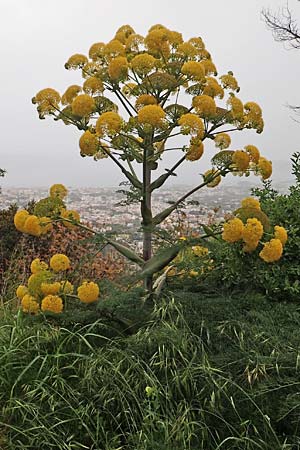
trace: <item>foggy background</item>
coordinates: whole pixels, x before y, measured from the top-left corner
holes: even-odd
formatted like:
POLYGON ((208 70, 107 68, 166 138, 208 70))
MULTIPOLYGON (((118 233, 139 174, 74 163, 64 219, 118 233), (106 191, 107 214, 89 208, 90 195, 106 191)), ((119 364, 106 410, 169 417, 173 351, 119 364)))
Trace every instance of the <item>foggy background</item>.
MULTIPOLYGON (((255 144, 264 156, 273 161, 274 181, 291 179, 289 158, 292 153, 300 149, 300 124, 293 120, 293 112, 286 107, 287 103, 294 105, 300 104, 299 80, 300 70, 300 50, 287 51, 282 45, 274 41, 260 14, 263 7, 269 7, 274 11, 285 5, 284 0, 202 0, 172 1, 154 0, 146 2, 137 1, 63 0, 0 0, 0 31, 1 53, 0 114, 1 132, 0 167, 8 170, 5 178, 1 180, 1 186, 47 186, 54 183, 61 183, 71 186, 116 186, 124 179, 112 161, 104 160, 95 162, 90 158, 80 158, 78 142, 81 132, 74 127, 65 125, 50 118, 39 120, 35 106, 31 104, 31 99, 39 90, 50 86, 62 94, 69 85, 81 83, 80 71, 66 71, 63 65, 73 53, 87 53, 92 44, 99 41, 107 42, 112 39, 117 29, 124 24, 130 24, 137 33, 144 35, 152 24, 161 23, 171 29, 181 32, 185 40, 197 35, 202 37, 220 75, 232 70, 239 83, 241 90, 238 96, 243 102, 255 101, 262 107, 265 124, 264 132, 260 135, 251 130, 231 134, 232 142, 231 149, 243 148, 247 144, 255 144)), ((199 175, 209 168, 209 159, 215 152, 212 143, 206 147, 206 155, 199 161, 186 163, 170 181, 179 184, 194 184, 199 179, 199 175)), ((296 19, 300 20, 300 4, 295 0, 290 0, 289 5, 296 19)), ((162 171, 174 160, 174 156, 167 156, 160 164, 162 171)), ((235 180, 229 174, 227 184, 235 180)), ((255 177, 254 184, 259 184, 259 180, 255 177)))

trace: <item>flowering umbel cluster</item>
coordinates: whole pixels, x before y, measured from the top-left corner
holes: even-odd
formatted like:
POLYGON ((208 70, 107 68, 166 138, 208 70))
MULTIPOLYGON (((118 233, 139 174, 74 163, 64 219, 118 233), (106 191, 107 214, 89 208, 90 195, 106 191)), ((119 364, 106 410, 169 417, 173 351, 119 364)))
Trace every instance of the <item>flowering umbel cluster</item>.
POLYGON ((31 273, 27 281, 27 285, 20 285, 15 292, 20 301, 23 312, 32 314, 36 314, 40 312, 49 312, 57 314, 62 313, 66 305, 67 300, 71 298, 72 302, 77 297, 83 303, 91 303, 97 301, 99 296, 99 288, 97 283, 84 281, 77 289, 77 296, 73 295, 74 287, 67 278, 71 268, 71 264, 68 256, 61 254, 55 254, 50 259, 49 264, 37 258, 33 260, 30 267, 31 273))
MULTIPOLYGON (((194 37, 185 41, 180 33, 169 29, 162 25, 153 25, 145 36, 138 35, 129 24, 118 29, 114 37, 108 43, 96 42, 89 49, 88 56, 81 54, 73 54, 64 65, 67 70, 81 70, 83 83, 69 86, 62 95, 52 88, 41 89, 33 99, 41 119, 48 115, 69 125, 75 125, 82 133, 79 139, 80 154, 84 157, 92 157, 96 160, 109 157, 120 166, 124 161, 130 166, 132 161, 139 163, 145 162, 146 157, 151 165, 151 170, 155 170, 164 152, 176 149, 183 152, 183 160, 198 161, 204 153, 204 140, 213 140, 218 151, 212 158, 212 168, 203 174, 204 181, 208 187, 215 187, 228 172, 248 176, 251 171, 265 179, 269 178, 272 172, 272 163, 262 156, 256 146, 248 145, 242 149, 228 150, 232 141, 226 130, 235 131, 250 128, 262 133, 264 125, 261 108, 253 101, 243 102, 238 96, 240 89, 232 71, 218 77, 216 67, 201 37, 194 37), (186 143, 178 148, 175 137, 179 134, 186 136, 186 143), (112 93, 117 103, 112 101, 112 93), (120 113, 119 106, 126 115, 120 113), (165 143, 172 141, 169 147, 165 143)), ((32 224, 25 228, 37 233, 40 225, 37 219, 31 219, 32 224)), ((138 185, 135 174, 122 168, 123 173, 138 185)), ((21 228, 26 217, 20 215, 21 228)))
POLYGON ((235 213, 235 217, 224 224, 223 228, 222 239, 230 243, 242 242, 242 248, 245 253, 252 253, 260 246, 259 258, 269 263, 277 261, 282 257, 283 249, 288 237, 287 232, 283 227, 276 225, 272 228, 267 217, 261 209, 260 202, 256 199, 250 197, 243 200, 241 206, 235 213))
POLYGON ((71 228, 80 222, 80 217, 78 212, 74 210, 68 210, 63 200, 66 197, 68 192, 65 186, 61 184, 55 184, 50 187, 49 196, 37 202, 34 208, 33 214, 31 214, 25 209, 17 211, 14 217, 14 223, 17 230, 23 233, 35 236, 40 236, 52 231, 53 225, 56 221, 61 221, 66 227, 71 228))

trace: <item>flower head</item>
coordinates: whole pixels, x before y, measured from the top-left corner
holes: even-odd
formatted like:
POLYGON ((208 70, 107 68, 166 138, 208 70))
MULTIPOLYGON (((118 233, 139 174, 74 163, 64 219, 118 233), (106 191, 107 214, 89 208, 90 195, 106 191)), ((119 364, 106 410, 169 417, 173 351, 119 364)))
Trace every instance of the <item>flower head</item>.
POLYGON ((196 135, 200 138, 202 138, 204 134, 204 125, 202 119, 197 116, 196 114, 188 113, 187 114, 183 114, 178 121, 178 123, 181 127, 181 130, 182 134, 187 134, 196 135))
POLYGON ((259 200, 252 197, 247 197, 242 200, 241 203, 242 208, 251 208, 259 210, 261 210, 261 208, 259 200))
POLYGON ((14 224, 17 230, 21 232, 25 232, 25 230, 24 226, 26 221, 29 216, 29 215, 28 211, 24 210, 18 210, 14 217, 14 224))
POLYGON ((42 233, 42 227, 41 227, 39 218, 35 215, 28 215, 28 217, 25 222, 24 225, 24 233, 26 233, 35 236, 40 236, 42 233))
POLYGON ((286 244, 288 237, 287 231, 286 231, 284 227, 278 226, 276 225, 274 228, 274 236, 275 238, 280 240, 283 246, 286 244))
POLYGON ((150 125, 154 127, 160 127, 162 126, 164 122, 165 114, 164 110, 158 105, 150 104, 152 105, 147 105, 142 108, 138 111, 138 121, 141 125, 142 124, 150 125))
POLYGON ((62 184, 55 184, 51 186, 49 191, 50 195, 50 197, 55 198, 63 199, 64 198, 67 196, 68 192, 67 188, 62 184))
POLYGON ((93 95, 99 94, 103 92, 104 88, 102 80, 95 76, 91 76, 84 81, 83 88, 84 92, 88 94, 93 95))
POLYGON ((254 246, 254 244, 256 249, 256 247, 263 234, 264 229, 262 223, 256 218, 248 218, 243 230, 242 237, 244 242, 249 246, 254 246))
POLYGON ((83 134, 80 138, 79 141, 80 152, 81 156, 92 156, 96 154, 98 150, 99 146, 99 143, 97 138, 96 135, 87 130, 83 134))
POLYGON ((82 94, 75 97, 71 105, 73 114, 79 117, 85 117, 91 114, 95 109, 95 102, 93 98, 90 95, 86 94, 82 94))
MULTIPOLYGON (((75 210, 65 210, 65 209, 61 211, 61 217, 65 219, 71 220, 75 222, 80 222, 80 217, 79 213, 75 210)), ((75 228, 76 225, 71 223, 67 221, 63 221, 63 223, 67 228, 71 229, 75 228)))
POLYGON ((226 149, 230 146, 231 142, 231 140, 230 136, 226 133, 220 133, 215 136, 214 141, 216 147, 222 150, 226 149))
POLYGON ((267 160, 265 157, 260 157, 258 161, 257 168, 258 171, 261 175, 263 180, 268 179, 272 174, 272 162, 267 160))
POLYGON ((193 61, 188 61, 183 64, 183 65, 181 69, 181 72, 189 78, 196 81, 200 81, 204 79, 205 77, 205 69, 201 62, 193 61))
POLYGON ((128 63, 126 57, 122 56, 119 56, 111 60, 108 66, 108 72, 111 79, 115 81, 123 81, 127 78, 128 72, 128 63))
POLYGON ((137 98, 135 106, 137 110, 139 110, 143 107, 147 105, 156 105, 157 103, 157 101, 155 97, 149 94, 142 94, 137 98))
POLYGON ((231 89, 232 91, 236 91, 238 92, 240 88, 239 87, 237 81, 233 75, 232 72, 228 72, 228 74, 224 75, 223 74, 220 78, 223 88, 227 89, 231 89))
POLYGON ((39 304, 36 300, 36 298, 28 294, 24 295, 21 301, 21 303, 22 311, 28 313, 36 314, 39 310, 39 304))
POLYGON ((16 291, 16 294, 19 299, 22 300, 22 299, 25 295, 29 293, 28 288, 24 285, 19 285, 16 291))
POLYGON ((71 56, 65 64, 65 68, 68 69, 75 69, 82 68, 88 61, 87 57, 85 55, 81 54, 75 54, 71 56))
POLYGON ((237 170, 243 172, 245 171, 249 168, 250 160, 249 154, 242 150, 238 150, 236 151, 235 151, 232 157, 232 161, 237 170))
POLYGON ((54 295, 58 293, 60 291, 61 285, 59 282, 56 282, 52 283, 42 283, 41 286, 41 291, 43 295, 54 295))
POLYGON ((106 134, 109 136, 113 136, 115 134, 119 133, 122 127, 122 119, 119 115, 119 114, 113 111, 109 111, 102 114, 101 115, 98 119, 96 123, 96 132, 98 136, 102 136, 106 134))
POLYGON ((50 312, 58 314, 62 312, 63 310, 63 304, 62 300, 59 296, 55 295, 48 295, 42 299, 41 306, 41 310, 44 312, 50 312))
POLYGON ((61 100, 60 95, 57 91, 51 88, 47 88, 38 92, 34 98, 32 100, 33 103, 38 105, 38 112, 40 113, 40 117, 42 118, 47 114, 49 114, 56 111, 58 108, 60 100, 61 100))
POLYGON ((195 161, 200 159, 203 154, 204 150, 204 146, 202 141, 196 138, 194 142, 192 137, 191 141, 191 144, 187 151, 186 156, 186 160, 191 161, 195 161))
POLYGON ((89 50, 89 57, 94 61, 96 61, 98 59, 103 57, 104 53, 105 44, 103 42, 99 42, 92 45, 89 50))
POLYGON ((99 296, 99 288, 97 284, 93 282, 83 282, 83 284, 82 285, 78 287, 77 291, 78 297, 82 303, 91 303, 97 300, 99 296))
POLYGON ((206 185, 207 187, 212 188, 216 187, 220 183, 222 178, 220 174, 219 170, 215 169, 208 169, 204 174, 204 181, 211 179, 206 185))
POLYGON ((271 239, 269 242, 265 243, 263 248, 259 254, 260 258, 264 260, 266 262, 274 262, 280 259, 282 255, 283 251, 283 247, 282 243, 279 239, 275 238, 276 239, 271 239))
POLYGON ((64 105, 71 104, 75 97, 80 93, 82 89, 81 86, 75 85, 70 85, 65 92, 62 97, 62 104, 64 105))
POLYGON ((62 280, 60 283, 61 286, 60 287, 62 293, 68 295, 68 294, 72 294, 74 290, 74 286, 68 281, 66 280, 62 280))
POLYGON ((56 254, 52 256, 50 260, 50 265, 51 269, 55 272, 59 272, 64 271, 70 269, 70 261, 68 257, 66 255, 62 254, 56 254))
POLYGON ((253 145, 248 145, 244 147, 246 151, 249 155, 250 157, 250 161, 254 163, 258 163, 260 157, 260 153, 257 147, 253 145))
POLYGON ((151 70, 155 68, 157 61, 153 56, 147 53, 142 53, 140 54, 135 56, 131 61, 131 66, 134 71, 135 72, 140 76, 144 76, 148 74, 151 70))
POLYGON ((228 242, 233 243, 242 239, 244 229, 244 225, 242 221, 238 218, 234 218, 225 223, 223 227, 222 239, 228 242))
POLYGON ((216 112, 216 104, 213 98, 207 95, 200 95, 193 98, 192 104, 194 108, 199 115, 204 118, 211 118, 215 116, 216 112))
POLYGON ((41 262, 39 258, 35 258, 31 263, 30 267, 32 275, 33 274, 34 274, 44 270, 47 270, 48 268, 48 264, 42 261, 41 262))
POLYGON ((42 294, 41 287, 42 283, 47 283, 51 282, 52 278, 52 274, 48 271, 47 270, 43 270, 38 272, 31 275, 28 279, 28 289, 30 294, 36 296, 40 296, 38 295, 42 294))
POLYGON ((217 97, 221 99, 224 97, 224 91, 222 87, 215 78, 211 77, 206 77, 206 82, 203 90, 203 94, 206 95, 207 95, 213 98, 217 97))

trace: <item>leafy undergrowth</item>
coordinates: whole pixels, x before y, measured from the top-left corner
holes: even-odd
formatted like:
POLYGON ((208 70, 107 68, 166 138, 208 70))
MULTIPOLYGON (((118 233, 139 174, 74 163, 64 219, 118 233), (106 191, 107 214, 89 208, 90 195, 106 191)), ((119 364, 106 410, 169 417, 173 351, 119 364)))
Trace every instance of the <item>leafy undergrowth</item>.
POLYGON ((300 409, 299 380, 300 316, 299 307, 294 304, 272 304, 262 296, 252 295, 240 297, 202 297, 200 293, 189 293, 180 291, 166 297, 156 304, 154 312, 145 308, 139 298, 140 294, 123 293, 122 298, 111 298, 105 307, 99 308, 97 321, 90 316, 89 320, 58 321, 49 317, 47 321, 41 316, 35 320, 7 311, 0 327, 0 445, 2 450, 51 450, 89 449, 94 450, 135 450, 232 449, 295 450, 300 448, 300 409), (109 321, 108 313, 123 320, 109 321))

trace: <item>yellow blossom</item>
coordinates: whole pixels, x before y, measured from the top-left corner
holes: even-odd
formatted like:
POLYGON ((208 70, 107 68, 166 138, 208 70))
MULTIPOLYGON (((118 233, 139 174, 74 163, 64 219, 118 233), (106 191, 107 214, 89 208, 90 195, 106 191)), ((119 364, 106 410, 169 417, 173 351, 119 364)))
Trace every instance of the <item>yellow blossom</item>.
POLYGON ((19 285, 16 291, 16 294, 19 299, 22 300, 23 297, 29 292, 27 287, 24 285, 19 285))
POLYGON ((259 243, 259 240, 253 240, 249 242, 248 242, 243 245, 243 251, 246 253, 250 253, 254 251, 257 247, 259 243))
POLYGON ((99 288, 97 284, 93 282, 83 282, 83 284, 82 285, 78 287, 77 291, 78 297, 82 303, 91 303, 97 300, 99 296, 99 288))
POLYGON ((189 271, 189 276, 192 277, 197 277, 199 274, 199 272, 192 269, 192 270, 189 271))
POLYGON ((198 81, 202 81, 205 76, 205 69, 201 63, 196 61, 188 61, 183 64, 181 71, 184 75, 186 75, 193 80, 198 81))
POLYGON ((104 113, 98 118, 98 119, 96 123, 96 132, 98 136, 102 136, 106 134, 109 136, 111 136, 117 133, 119 133, 122 127, 122 119, 119 115, 119 114, 113 111, 109 111, 104 113))
POLYGON ((146 124, 150 125, 154 127, 160 127, 162 126, 164 122, 163 121, 165 117, 165 113, 161 106, 157 105, 146 105, 138 111, 138 122, 141 124, 146 124))
POLYGON ((282 255, 283 251, 283 247, 281 241, 277 238, 273 239, 272 239, 268 242, 263 244, 264 246, 260 253, 259 254, 260 258, 264 260, 266 262, 274 262, 280 259, 282 255))
POLYGON ((71 105, 73 114, 79 117, 84 117, 90 115, 95 109, 95 103, 94 99, 90 96, 86 94, 81 94, 74 98, 71 105))
POLYGON ((211 118, 215 116, 216 112, 216 104, 213 98, 207 95, 200 95, 195 97, 194 97, 192 101, 192 104, 194 108, 199 115, 204 118, 211 118))
POLYGON ((214 169, 208 169, 204 174, 204 178, 205 182, 206 180, 211 178, 214 177, 213 179, 206 184, 207 187, 212 188, 216 187, 221 181, 221 175, 218 174, 220 173, 218 170, 214 169))
POLYGON ((36 314, 39 310, 39 304, 36 300, 36 298, 28 294, 24 295, 21 301, 21 303, 22 311, 28 313, 36 314))
POLYGON ((30 268, 32 274, 34 274, 44 270, 47 270, 48 268, 48 264, 42 261, 41 262, 39 258, 35 258, 31 263, 30 268))
POLYGON ((62 300, 59 296, 55 295, 46 295, 48 296, 44 297, 41 303, 41 310, 44 312, 50 312, 55 313, 57 314, 62 312, 63 310, 63 304, 62 300))
MULTIPOLYGON (((177 50, 177 54, 180 55, 191 58, 196 56, 199 54, 199 50, 193 45, 189 42, 184 42, 180 44, 179 43, 177 50)), ((205 71, 205 66, 203 66, 203 67, 205 71)))
POLYGON ((230 136, 226 133, 218 133, 214 138, 214 142, 216 147, 222 150, 226 149, 230 146, 231 142, 231 140, 230 136))
POLYGON ((232 157, 232 161, 238 171, 244 172, 245 171, 249 168, 250 160, 250 158, 248 154, 242 150, 239 150, 235 151, 232 157))
POLYGON ((170 48, 168 40, 168 30, 165 27, 161 28, 152 29, 145 38, 145 42, 146 48, 147 48, 149 53, 159 56, 162 55, 167 56, 170 52, 170 48))
POLYGON ((248 145, 244 147, 247 152, 248 153, 250 157, 250 161, 256 163, 258 163, 260 157, 260 153, 257 147, 253 145, 248 145))
POLYGON ((242 237, 244 229, 244 225, 242 221, 238 218, 234 218, 225 223, 223 227, 222 239, 228 242, 233 243, 238 241, 243 238, 242 237))
POLYGON ((135 105, 136 109, 138 110, 147 105, 156 105, 157 103, 157 101, 155 97, 149 94, 141 94, 137 99, 135 105))
POLYGON ((228 101, 227 99, 227 104, 230 109, 230 114, 233 120, 239 122, 243 121, 244 117, 244 108, 243 104, 240 99, 237 98, 234 94, 230 94, 228 101))
POLYGON ((260 157, 258 161, 257 169, 258 171, 261 175, 263 180, 268 179, 272 174, 272 162, 267 160, 265 157, 260 157))
POLYGON ((243 230, 242 237, 244 242, 249 246, 253 246, 255 242, 257 245, 263 234, 264 229, 262 223, 256 218, 248 218, 243 230))
POLYGON ((103 56, 104 52, 105 44, 102 42, 98 42, 100 43, 95 43, 90 47, 89 52, 89 57, 94 61, 95 61, 103 56))
POLYGON ((200 138, 204 137, 204 125, 202 119, 200 118, 196 115, 191 113, 186 113, 188 114, 183 114, 178 121, 178 123, 181 127, 181 132, 186 135, 187 134, 196 135, 200 138))
POLYGON ((86 79, 83 85, 83 89, 85 93, 94 95, 99 94, 103 92, 104 88, 102 80, 97 77, 93 76, 86 79))
POLYGON ((50 195, 50 197, 55 198, 63 199, 67 196, 68 192, 67 188, 62 184, 60 184, 58 183, 51 186, 49 191, 50 195))
POLYGON ((59 282, 56 282, 52 283, 42 283, 41 286, 41 291, 43 295, 54 295, 58 293, 60 291, 61 285, 59 282))
POLYGON ((38 217, 34 215, 29 215, 24 224, 24 233, 26 233, 35 236, 40 236, 42 233, 42 228, 40 225, 40 221, 38 217))
POLYGON ((224 97, 224 91, 222 87, 215 78, 211 77, 206 77, 206 83, 203 90, 203 94, 214 98, 217 97, 221 99, 224 97))
POLYGON ((284 227, 278 226, 276 225, 274 228, 274 236, 275 238, 280 240, 283 246, 286 244, 288 237, 287 231, 286 231, 284 227))
POLYGON ((26 221, 29 216, 29 215, 28 211, 24 210, 18 210, 14 217, 14 224, 17 230, 21 232, 25 232, 24 226, 26 221))
POLYGON ((70 262, 69 258, 66 255, 62 254, 56 254, 52 256, 50 260, 50 265, 51 269, 55 272, 66 271, 64 270, 70 269, 70 262))
POLYGON ((111 79, 115 81, 123 81, 127 78, 128 72, 128 63, 126 58, 122 56, 119 56, 111 60, 108 66, 108 72, 111 79))
POLYGON ((75 54, 71 56, 65 64, 65 68, 68 69, 75 69, 82 68, 88 61, 87 57, 85 55, 81 54, 75 54))
POLYGON ((28 289, 31 295, 40 296, 38 295, 42 294, 41 287, 42 283, 46 283, 51 282, 52 276, 52 274, 47 270, 42 270, 40 271, 35 273, 31 275, 28 279, 28 289))
POLYGON ((62 97, 62 104, 64 105, 71 104, 75 97, 80 93, 82 89, 81 86, 75 85, 70 85, 65 92, 62 97))
POLYGON ((92 156, 96 153, 97 153, 99 147, 99 143, 97 138, 96 135, 87 130, 83 134, 80 138, 79 141, 80 152, 81 156, 92 156))
POLYGON ((39 217, 39 224, 41 228, 41 233, 42 235, 46 234, 51 231, 52 231, 53 227, 51 220, 49 217, 43 216, 44 217, 39 217))
POLYGON ((148 54, 149 53, 141 53, 143 54, 136 55, 131 61, 131 66, 134 71, 135 72, 140 76, 144 76, 148 74, 154 68, 156 67, 157 61, 153 56, 148 54))
POLYGON ((115 39, 114 39, 105 45, 104 50, 104 54, 110 57, 112 57, 123 56, 125 53, 125 47, 119 40, 115 39))
POLYGON ((196 142, 192 144, 193 140, 192 138, 191 143, 191 144, 187 151, 186 156, 186 160, 191 161, 195 161, 200 159, 203 154, 204 150, 204 146, 202 141, 200 140, 196 140, 196 142))
POLYGON ((220 78, 223 88, 230 89, 234 91, 239 91, 239 87, 237 81, 233 75, 232 72, 228 72, 228 74, 226 75, 221 76, 220 78))
POLYGON ((38 110, 42 118, 46 114, 48 114, 56 111, 58 108, 60 100, 61 100, 60 95, 57 91, 51 88, 45 88, 37 93, 35 97, 32 100, 33 103, 38 105, 38 110))
POLYGON ((242 200, 241 203, 242 208, 250 208, 254 209, 261 210, 261 208, 259 200, 252 197, 247 197, 242 200))
POLYGON ((215 65, 212 61, 211 59, 206 59, 201 62, 201 63, 204 68, 205 72, 205 75, 209 75, 212 74, 216 76, 217 74, 217 70, 215 65))

